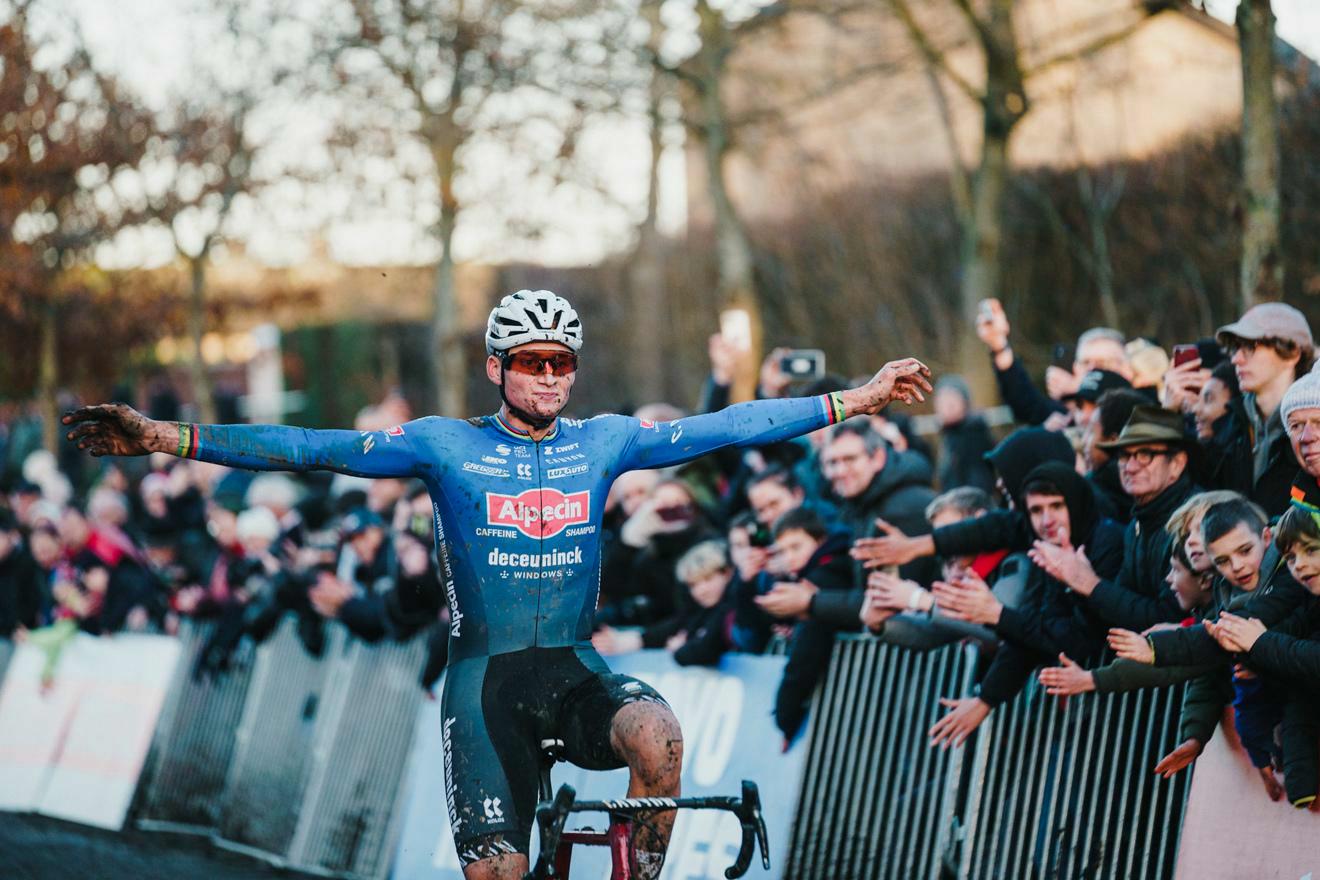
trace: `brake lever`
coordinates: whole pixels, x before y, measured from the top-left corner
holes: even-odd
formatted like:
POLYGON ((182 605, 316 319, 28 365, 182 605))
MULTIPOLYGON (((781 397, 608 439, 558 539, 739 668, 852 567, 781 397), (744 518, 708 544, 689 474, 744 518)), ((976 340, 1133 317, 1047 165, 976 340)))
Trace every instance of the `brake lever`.
POLYGON ((750 866, 755 846, 759 843, 763 867, 768 871, 770 867, 767 832, 761 810, 758 788, 754 782, 745 779, 742 783, 742 796, 735 812, 742 827, 742 841, 735 863, 725 870, 725 877, 729 880, 743 876, 750 866))
POLYGON ((742 799, 755 825, 756 834, 760 849, 763 868, 768 871, 770 867, 770 862, 768 840, 768 834, 761 808, 758 788, 755 782, 745 779, 742 783, 742 799))

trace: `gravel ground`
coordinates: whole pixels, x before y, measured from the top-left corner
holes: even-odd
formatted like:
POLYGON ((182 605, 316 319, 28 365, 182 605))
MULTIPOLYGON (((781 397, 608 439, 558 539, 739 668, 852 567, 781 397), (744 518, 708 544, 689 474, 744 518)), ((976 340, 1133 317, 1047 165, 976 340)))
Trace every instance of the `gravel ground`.
POLYGON ((274 868, 261 861, 213 847, 206 838, 141 831, 111 832, 35 815, 0 813, 0 878, 7 880, 159 880, 264 880, 281 877, 287 880, 311 880, 310 875, 274 868))

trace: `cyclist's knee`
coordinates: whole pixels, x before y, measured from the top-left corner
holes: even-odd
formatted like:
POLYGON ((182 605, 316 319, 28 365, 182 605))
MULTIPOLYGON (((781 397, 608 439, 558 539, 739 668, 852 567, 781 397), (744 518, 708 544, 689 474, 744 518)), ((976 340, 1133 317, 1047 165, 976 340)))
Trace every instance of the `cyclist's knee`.
POLYGON ((527 855, 519 852, 507 853, 494 852, 489 855, 483 855, 478 860, 465 864, 463 871, 465 880, 521 880, 529 869, 529 860, 527 855))
POLYGON ((615 714, 611 729, 611 741, 615 750, 644 781, 653 785, 676 785, 681 771, 683 743, 681 728, 669 707, 660 702, 638 701, 624 706, 615 714))

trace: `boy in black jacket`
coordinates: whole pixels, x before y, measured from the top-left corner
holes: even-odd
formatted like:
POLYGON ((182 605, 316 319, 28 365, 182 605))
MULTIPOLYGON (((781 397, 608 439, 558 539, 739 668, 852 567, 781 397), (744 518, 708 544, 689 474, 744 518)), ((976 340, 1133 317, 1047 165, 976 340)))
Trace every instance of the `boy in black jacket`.
MULTIPOLYGON (((837 627, 811 617, 811 605, 821 592, 846 591, 853 586, 853 563, 848 553, 850 540, 847 534, 829 533, 817 515, 804 507, 783 514, 774 526, 774 565, 781 578, 767 594, 757 597, 756 602, 763 610, 781 619, 797 620, 791 638, 788 660, 777 696, 774 713, 777 725, 785 737, 785 748, 792 741, 801 727, 812 692, 828 664, 837 627)), ((860 629, 860 618, 853 628, 860 629)))
POLYGON ((1258 618, 1225 613, 1205 627, 1224 650, 1243 656, 1248 666, 1287 685, 1288 699, 1280 729, 1287 797, 1295 807, 1318 809, 1317 790, 1320 786, 1317 742, 1320 737, 1320 492, 1308 497, 1294 491, 1292 505, 1277 525, 1275 541, 1293 576, 1309 594, 1290 616, 1269 630, 1258 618))

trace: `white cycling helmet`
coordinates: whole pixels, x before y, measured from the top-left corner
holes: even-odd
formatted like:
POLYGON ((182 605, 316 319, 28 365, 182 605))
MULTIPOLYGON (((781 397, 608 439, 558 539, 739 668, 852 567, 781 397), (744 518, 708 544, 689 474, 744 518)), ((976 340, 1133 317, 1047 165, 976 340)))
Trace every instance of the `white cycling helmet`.
POLYGON ((495 354, 527 342, 546 341, 565 344, 575 352, 580 349, 583 339, 581 322, 576 312, 565 299, 547 290, 528 290, 524 289, 505 296, 489 315, 486 334, 486 346, 489 354, 495 354))

